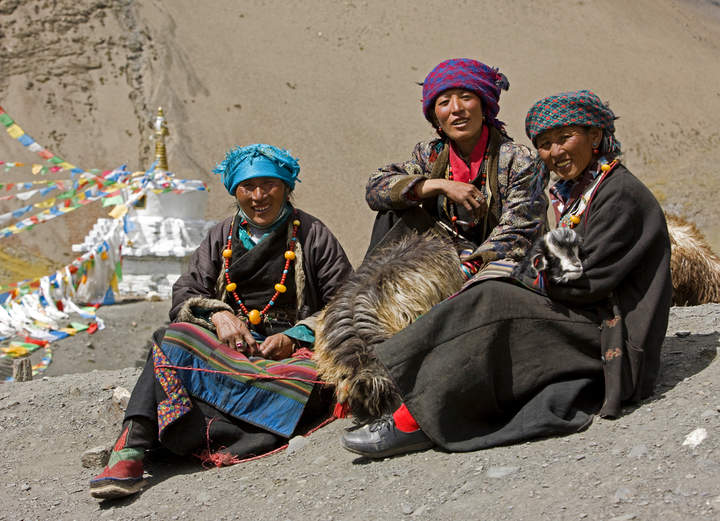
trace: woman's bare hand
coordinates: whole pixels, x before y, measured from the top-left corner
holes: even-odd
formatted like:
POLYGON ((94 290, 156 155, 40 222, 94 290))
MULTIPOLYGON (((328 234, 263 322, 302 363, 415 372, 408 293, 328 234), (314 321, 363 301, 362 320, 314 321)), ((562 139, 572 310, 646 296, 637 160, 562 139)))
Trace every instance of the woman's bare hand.
POLYGON ((415 188, 416 194, 421 199, 438 195, 443 194, 457 204, 461 204, 470 212, 477 217, 482 216, 485 212, 487 208, 485 198, 479 189, 473 184, 445 179, 428 179, 418 183, 415 188))
POLYGON ((259 347, 260 354, 265 358, 275 360, 279 360, 288 358, 292 355, 295 346, 293 339, 281 333, 268 336, 259 347))
POLYGON ((227 344, 230 348, 242 352, 247 356, 255 355, 259 353, 258 346, 256 341, 243 321, 229 311, 221 311, 212 314, 211 319, 216 328, 217 335, 219 340, 227 344))

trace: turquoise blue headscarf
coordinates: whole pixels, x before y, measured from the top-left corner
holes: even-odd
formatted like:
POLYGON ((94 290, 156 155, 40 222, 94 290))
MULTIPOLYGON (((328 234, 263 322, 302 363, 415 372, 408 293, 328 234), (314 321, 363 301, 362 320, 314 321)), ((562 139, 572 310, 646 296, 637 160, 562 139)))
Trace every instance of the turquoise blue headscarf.
POLYGON ((224 160, 213 169, 214 173, 221 175, 222 182, 230 194, 234 197, 238 185, 245 180, 260 177, 269 177, 281 179, 293 191, 296 181, 301 182, 297 179, 300 169, 298 162, 287 150, 265 144, 254 144, 243 147, 235 147, 227 153, 224 160))

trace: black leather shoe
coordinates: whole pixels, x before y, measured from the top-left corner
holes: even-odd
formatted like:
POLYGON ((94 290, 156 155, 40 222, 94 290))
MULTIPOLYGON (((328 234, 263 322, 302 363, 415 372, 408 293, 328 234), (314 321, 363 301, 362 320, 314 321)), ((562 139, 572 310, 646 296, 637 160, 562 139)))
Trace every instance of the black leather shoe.
POLYGON ((369 458, 383 458, 415 451, 425 450, 434 446, 434 444, 421 429, 408 433, 398 430, 392 416, 388 415, 354 430, 346 432, 342 437, 342 446, 350 451, 369 458))

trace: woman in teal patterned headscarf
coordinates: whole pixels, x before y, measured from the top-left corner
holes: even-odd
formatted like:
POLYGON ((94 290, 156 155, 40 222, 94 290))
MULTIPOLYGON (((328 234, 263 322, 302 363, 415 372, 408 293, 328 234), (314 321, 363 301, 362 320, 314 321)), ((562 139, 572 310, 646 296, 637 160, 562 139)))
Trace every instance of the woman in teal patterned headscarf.
POLYGON ((156 330, 152 352, 131 395, 121 432, 103 472, 90 481, 90 495, 102 499, 128 496, 143 487, 143 459, 145 450, 159 444, 181 455, 204 450, 203 459, 216 465, 230 464, 249 454, 261 454, 282 445, 292 434, 328 415, 328 408, 315 386, 318 375, 311 357, 316 316, 352 270, 344 251, 329 229, 318 219, 293 206, 289 199, 300 171, 297 160, 286 151, 269 145, 260 144, 233 148, 214 170, 238 205, 237 212, 211 228, 173 288, 170 326, 156 330))

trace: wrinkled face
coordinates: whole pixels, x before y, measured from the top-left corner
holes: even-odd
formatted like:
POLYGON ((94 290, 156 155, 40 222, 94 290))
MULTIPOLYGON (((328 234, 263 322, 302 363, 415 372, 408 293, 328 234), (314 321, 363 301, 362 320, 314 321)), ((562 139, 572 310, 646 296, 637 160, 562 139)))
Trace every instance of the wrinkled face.
POLYGON ((279 214, 287 199, 289 190, 282 180, 269 177, 257 177, 241 182, 236 189, 236 198, 245 215, 255 224, 262 226, 266 226, 272 223, 279 214))
POLYGON ((460 145, 474 146, 481 134, 483 121, 482 103, 480 98, 474 92, 459 88, 455 88, 442 92, 436 100, 434 110, 435 116, 440 127, 447 136, 456 143, 460 145))
POLYGON ((588 166, 593 158, 593 144, 599 143, 602 137, 602 131, 598 128, 589 128, 578 126, 565 126, 544 131, 536 138, 535 143, 540 157, 550 171, 554 172, 564 180, 571 180, 577 178, 588 166))

